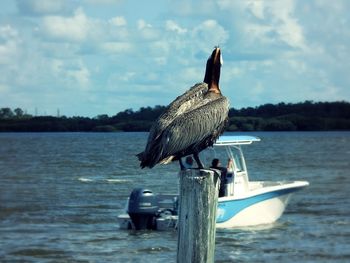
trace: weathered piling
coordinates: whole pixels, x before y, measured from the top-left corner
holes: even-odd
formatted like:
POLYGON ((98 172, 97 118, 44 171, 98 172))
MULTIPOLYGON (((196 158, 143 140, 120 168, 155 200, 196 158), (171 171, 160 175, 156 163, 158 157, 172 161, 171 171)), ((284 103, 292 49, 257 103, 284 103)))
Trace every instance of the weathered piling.
POLYGON ((218 191, 220 183, 220 174, 211 170, 200 169, 202 170, 189 169, 180 172, 180 200, 178 224, 178 236, 177 259, 177 263, 195 263, 199 262, 204 263, 214 262, 215 242, 215 234, 216 214, 218 198, 218 191))

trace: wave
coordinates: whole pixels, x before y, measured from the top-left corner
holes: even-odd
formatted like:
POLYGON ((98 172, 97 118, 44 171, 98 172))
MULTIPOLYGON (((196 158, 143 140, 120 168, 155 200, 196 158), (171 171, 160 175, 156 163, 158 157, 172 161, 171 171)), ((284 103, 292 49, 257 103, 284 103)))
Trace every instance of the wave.
POLYGON ((106 178, 93 178, 79 177, 78 180, 82 182, 100 182, 117 183, 121 183, 130 182, 131 180, 126 179, 122 179, 106 178))
POLYGON ((104 180, 110 183, 120 183, 129 182, 132 180, 122 179, 106 179, 104 180))
POLYGON ((87 178, 82 177, 78 178, 79 181, 84 182, 90 182, 94 181, 94 180, 87 178))

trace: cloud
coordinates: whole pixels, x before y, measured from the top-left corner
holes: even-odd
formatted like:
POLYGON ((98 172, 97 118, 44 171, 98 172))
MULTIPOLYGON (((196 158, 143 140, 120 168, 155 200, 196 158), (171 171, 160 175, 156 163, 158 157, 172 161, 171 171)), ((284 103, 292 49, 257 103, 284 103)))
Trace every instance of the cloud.
POLYGON ((252 13, 256 18, 263 19, 265 18, 264 3, 264 1, 250 1, 247 3, 252 13))
MULTIPOLYGON (((88 50, 93 51, 104 42, 111 42, 115 41, 122 42, 126 42, 130 36, 127 27, 127 20, 122 16, 117 16, 105 20, 88 16, 82 8, 77 8, 71 16, 49 15, 42 18, 40 25, 36 28, 36 33, 44 39, 53 42, 69 42, 78 44, 84 46, 84 51, 89 46, 88 50)), ((149 34, 146 29, 143 29, 145 35, 149 34)), ((146 25, 145 28, 149 26, 146 25)))
POLYGON ((0 92, 4 94, 8 92, 9 91, 9 87, 6 85, 0 83, 0 92))
POLYGON ((55 59, 46 61, 50 65, 49 69, 49 73, 51 69, 51 74, 57 81, 58 86, 62 86, 66 89, 70 89, 83 90, 89 89, 91 83, 90 78, 91 78, 91 74, 90 70, 81 59, 67 60, 55 59))
POLYGON ((118 17, 114 17, 110 19, 109 18, 109 23, 113 25, 118 27, 122 26, 126 26, 127 24, 127 23, 126 19, 122 16, 116 16, 118 17))
POLYGON ((71 1, 61 0, 50 1, 34 0, 17 0, 16 2, 19 10, 21 14, 38 16, 52 14, 60 14, 67 13, 71 11, 72 11, 73 5, 71 1))
POLYGON ((3 25, 5 26, 0 26, 0 65, 3 64, 10 64, 15 60, 16 60, 19 55, 20 49, 19 47, 21 43, 21 39, 20 39, 18 31, 16 29, 9 25, 3 25))
POLYGON ((264 2, 266 5, 265 9, 267 10, 266 12, 270 15, 272 15, 272 19, 271 23, 274 29, 281 41, 292 47, 297 48, 305 49, 306 47, 305 39, 304 38, 302 26, 298 22, 298 21, 295 17, 295 1, 291 0, 286 0, 284 1, 272 1, 264 2))
POLYGON ((138 29, 141 30, 148 28, 152 28, 152 25, 147 23, 146 22, 145 20, 141 19, 140 18, 137 22, 138 29))
POLYGON ((204 21, 198 25, 193 29, 192 36, 193 40, 195 40, 196 44, 196 48, 198 48, 202 50, 207 52, 207 53, 216 46, 220 46, 225 44, 229 37, 229 34, 225 28, 219 24, 216 20, 210 19, 204 21))
POLYGON ((131 43, 123 42, 103 42, 105 43, 101 43, 100 47, 102 51, 112 54, 125 53, 131 51, 133 47, 131 43))
POLYGON ((125 18, 121 16, 114 17, 107 20, 105 20, 88 17, 82 8, 77 8, 72 16, 47 16, 43 17, 40 25, 36 30, 37 34, 45 41, 48 41, 52 43, 62 44, 62 42, 75 44, 80 51, 81 54, 95 53, 99 50, 106 52, 107 51, 115 51, 120 48, 124 48, 124 50, 130 50, 131 45, 127 43, 129 35, 127 28, 127 22, 125 18))
POLYGON ((194 0, 190 1, 186 0, 179 0, 177 1, 172 1, 170 4, 170 8, 177 16, 190 17, 194 17, 199 15, 202 16, 212 16, 217 6, 217 1, 213 0, 198 1, 194 0))
POLYGON ((89 27, 90 25, 87 17, 81 9, 77 9, 74 13, 74 15, 70 17, 54 16, 47 16, 43 18, 41 29, 44 34, 48 37, 54 40, 63 41, 70 41, 77 42, 85 40, 89 32, 89 27))
POLYGON ((10 25, 5 25, 0 27, 0 43, 5 42, 10 39, 17 39, 18 37, 18 31, 15 29, 10 25))
POLYGON ((87 4, 96 5, 111 5, 120 3, 123 0, 85 0, 83 1, 87 3, 87 4))
POLYGON ((273 45, 277 47, 285 46, 283 48, 305 49, 308 47, 304 35, 303 28, 296 18, 295 5, 295 1, 291 0, 277 1, 260 1, 254 0, 238 1, 220 0, 218 3, 220 9, 229 12, 231 15, 232 22, 243 36, 242 40, 249 43, 249 47, 262 48, 273 45))
POLYGON ((171 31, 173 31, 179 34, 183 34, 187 32, 187 29, 183 28, 180 27, 177 23, 172 20, 167 20, 165 26, 166 30, 171 31))
POLYGON ((72 78, 77 84, 77 87, 85 89, 89 87, 90 81, 90 73, 88 69, 82 64, 84 63, 80 63, 78 68, 74 70, 69 70, 66 72, 67 76, 72 78))
POLYGON ((159 32, 158 29, 154 28, 150 23, 147 23, 144 19, 140 19, 137 21, 137 25, 138 31, 140 35, 144 40, 148 40, 148 41, 152 40, 156 40, 159 36, 159 32))

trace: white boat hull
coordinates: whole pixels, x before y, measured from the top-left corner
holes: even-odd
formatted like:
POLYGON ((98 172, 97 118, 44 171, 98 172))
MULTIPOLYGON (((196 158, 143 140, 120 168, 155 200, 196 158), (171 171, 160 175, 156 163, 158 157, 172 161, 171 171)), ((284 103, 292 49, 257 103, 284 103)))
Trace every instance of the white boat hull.
POLYGON ((293 193, 308 185, 308 183, 300 181, 276 186, 266 187, 249 192, 245 197, 241 198, 227 197, 219 198, 217 213, 217 228, 229 228, 251 226, 266 224, 271 224, 280 218, 284 211, 293 193))
MULTIPOLYGON (((219 228, 231 228, 238 227, 251 226, 265 224, 269 224, 275 222, 283 213, 291 195, 292 194, 288 194, 273 198, 269 199, 255 204, 248 207, 239 212, 234 216, 224 221, 217 222, 216 227, 219 228)), ((218 206, 218 215, 222 214, 222 208, 218 206)))

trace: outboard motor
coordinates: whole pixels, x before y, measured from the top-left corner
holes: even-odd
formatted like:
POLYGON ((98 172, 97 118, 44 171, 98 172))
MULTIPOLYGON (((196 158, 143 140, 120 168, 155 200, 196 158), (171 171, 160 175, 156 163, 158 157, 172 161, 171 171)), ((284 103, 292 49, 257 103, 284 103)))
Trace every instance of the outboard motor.
POLYGON ((158 202, 156 195, 151 191, 147 189, 137 188, 131 192, 129 199, 128 209, 128 213, 134 226, 135 226, 136 230, 147 229, 156 229, 156 217, 159 209, 158 202))

